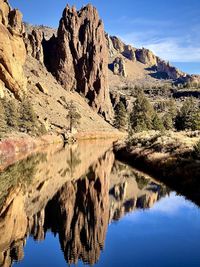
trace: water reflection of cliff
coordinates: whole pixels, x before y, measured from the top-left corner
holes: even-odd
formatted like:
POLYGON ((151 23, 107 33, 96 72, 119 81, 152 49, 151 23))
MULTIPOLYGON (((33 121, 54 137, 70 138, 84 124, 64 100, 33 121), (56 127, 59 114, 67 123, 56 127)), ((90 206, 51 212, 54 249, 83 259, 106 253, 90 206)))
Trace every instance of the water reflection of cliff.
POLYGON ((0 266, 11 266, 13 261, 19 261, 23 259, 23 252, 27 237, 32 235, 35 240, 44 240, 46 232, 50 230, 54 233, 58 233, 61 248, 68 263, 77 263, 79 259, 86 263, 93 264, 97 262, 104 245, 108 224, 113 220, 117 220, 129 211, 139 208, 149 208, 162 196, 166 194, 165 188, 157 183, 145 178, 142 174, 137 172, 121 163, 115 162, 110 143, 101 143, 92 142, 71 147, 58 151, 50 150, 43 154, 38 154, 7 169, 4 173, 0 174, 1 184, 0 190, 1 194, 0 225, 0 266))

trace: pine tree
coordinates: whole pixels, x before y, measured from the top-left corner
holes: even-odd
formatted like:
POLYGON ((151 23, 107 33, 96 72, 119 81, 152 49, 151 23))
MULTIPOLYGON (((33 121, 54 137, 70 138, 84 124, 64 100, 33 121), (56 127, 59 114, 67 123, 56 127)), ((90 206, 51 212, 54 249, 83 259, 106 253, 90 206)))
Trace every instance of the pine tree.
POLYGON ((164 129, 163 122, 162 121, 157 114, 156 112, 152 120, 152 129, 160 131, 163 131, 164 129))
POLYGON ((199 118, 200 110, 199 108, 192 98, 190 98, 185 101, 178 114, 176 117, 176 126, 177 130, 196 130, 200 129, 200 125, 199 118))
POLYGON ((116 107, 115 111, 114 126, 118 129, 123 131, 127 129, 128 120, 127 119, 127 112, 125 107, 122 101, 120 101, 116 107))
POLYGON ((134 103, 132 111, 130 117, 130 121, 132 129, 137 132, 146 130, 151 129, 152 129, 152 119, 155 113, 154 109, 151 104, 147 99, 143 93, 140 93, 134 103))
POLYGON ((200 130, 200 108, 194 113, 193 117, 193 121, 191 129, 195 131, 196 130, 200 130))
POLYGON ((77 111, 77 110, 73 102, 74 101, 70 101, 70 102, 67 107, 68 107, 68 112, 67 119, 69 119, 70 129, 70 131, 71 133, 73 128, 77 127, 77 126, 80 122, 81 116, 77 111))
POLYGON ((162 119, 164 127, 166 130, 170 130, 173 129, 174 125, 174 124, 171 114, 167 113, 163 116, 163 118, 162 119))
POLYGON ((177 108, 176 103, 174 99, 170 99, 167 104, 168 108, 168 114, 173 118, 171 119, 175 119, 175 118, 177 114, 177 108))
POLYGON ((5 111, 6 109, 6 117, 7 125, 10 127, 12 127, 16 129, 18 127, 19 123, 19 111, 15 101, 14 100, 10 100, 6 102, 5 111))
POLYGON ((28 99, 25 98, 22 102, 21 104, 20 115, 20 127, 21 127, 23 131, 35 133, 37 132, 37 128, 38 124, 37 121, 37 117, 35 113, 31 104, 28 99))

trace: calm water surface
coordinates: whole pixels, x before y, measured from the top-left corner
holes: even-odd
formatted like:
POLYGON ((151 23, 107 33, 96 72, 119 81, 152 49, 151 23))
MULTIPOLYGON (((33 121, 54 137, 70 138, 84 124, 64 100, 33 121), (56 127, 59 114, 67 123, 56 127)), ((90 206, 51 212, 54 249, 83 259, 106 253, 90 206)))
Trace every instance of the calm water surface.
MULTIPOLYGON (((97 142, 89 143, 84 142, 64 149, 53 147, 48 150, 33 156, 10 167, 0 174, 0 266, 87 266, 111 267, 124 266, 129 267, 166 266, 170 267, 195 266, 200 266, 200 213, 198 205, 173 191, 164 184, 120 162, 116 161, 110 144, 97 142)), ((193 188, 196 196, 198 188, 193 188)))

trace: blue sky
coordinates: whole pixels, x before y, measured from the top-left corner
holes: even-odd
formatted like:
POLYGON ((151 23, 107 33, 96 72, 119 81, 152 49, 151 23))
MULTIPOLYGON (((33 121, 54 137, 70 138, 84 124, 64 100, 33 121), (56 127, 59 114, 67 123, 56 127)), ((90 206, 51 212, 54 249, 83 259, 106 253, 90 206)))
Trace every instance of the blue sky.
MULTIPOLYGON (((192 73, 200 73, 200 0, 170 0, 166 1, 154 0, 126 0, 122 1, 112 0, 90 0, 89 2, 96 6, 105 25, 105 29, 109 34, 118 36, 126 42, 136 47, 146 47, 150 49, 162 58, 169 61, 183 70, 192 73)), ((66 4, 75 5, 79 8, 88 3, 88 1, 74 0, 30 0, 26 1, 16 0, 10 0, 12 7, 17 7, 23 12, 25 21, 35 24, 42 24, 57 27, 62 11, 66 4)))

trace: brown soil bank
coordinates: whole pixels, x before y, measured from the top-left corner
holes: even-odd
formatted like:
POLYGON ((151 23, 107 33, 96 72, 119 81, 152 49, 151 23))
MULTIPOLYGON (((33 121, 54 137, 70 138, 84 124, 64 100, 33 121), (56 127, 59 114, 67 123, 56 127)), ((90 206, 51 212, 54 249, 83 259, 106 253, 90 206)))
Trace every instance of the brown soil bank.
POLYGON ((172 189, 185 196, 200 205, 200 160, 193 158, 193 146, 199 139, 199 133, 178 133, 168 132, 163 135, 155 132, 146 133, 135 135, 131 146, 127 146, 126 144, 115 144, 114 151, 117 159, 125 162, 152 175, 157 179, 163 182, 172 189))
POLYGON ((52 144, 58 144, 58 148, 63 146, 63 140, 61 136, 54 134, 50 134, 40 137, 35 138, 27 135, 15 137, 10 137, 0 142, 0 170, 1 170, 13 163, 26 157, 31 154, 39 151, 45 147, 46 147, 52 144))
MULTIPOLYGON (((0 142, 0 170, 1 170, 17 161, 25 158, 33 153, 40 152, 47 148, 54 143, 58 145, 53 147, 60 150, 64 144, 64 140, 61 134, 52 133, 54 134, 49 134, 39 137, 31 137, 25 134, 19 136, 19 134, 15 136, 9 137, 1 141, 0 142)), ((82 131, 77 133, 73 136, 78 140, 93 140, 91 139, 99 140, 103 139, 110 140, 110 143, 120 139, 124 138, 125 134, 117 131, 95 131, 87 132, 82 131)))

